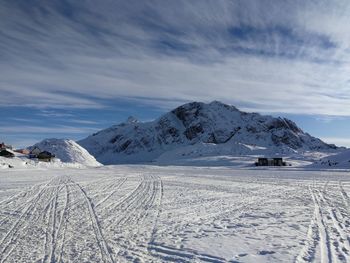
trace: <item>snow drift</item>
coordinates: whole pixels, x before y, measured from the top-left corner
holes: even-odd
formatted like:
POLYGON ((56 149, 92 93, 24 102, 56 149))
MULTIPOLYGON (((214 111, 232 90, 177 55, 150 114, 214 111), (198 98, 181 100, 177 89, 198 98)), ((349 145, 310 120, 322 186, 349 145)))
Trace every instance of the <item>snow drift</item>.
POLYGON ((48 151, 52 153, 64 163, 78 163, 87 166, 100 166, 101 164, 91 155, 90 155, 88 151, 72 140, 66 139, 46 139, 28 148, 38 147, 41 151, 48 151))
POLYGON ((327 168, 346 169, 350 169, 350 149, 347 149, 343 151, 342 152, 330 155, 322 158, 318 161, 311 165, 312 167, 319 168, 327 168))

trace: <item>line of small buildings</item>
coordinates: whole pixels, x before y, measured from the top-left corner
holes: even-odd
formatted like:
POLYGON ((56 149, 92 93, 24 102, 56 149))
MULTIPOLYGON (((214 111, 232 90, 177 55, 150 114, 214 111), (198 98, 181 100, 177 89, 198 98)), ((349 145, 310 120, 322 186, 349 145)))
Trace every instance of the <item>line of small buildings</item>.
MULTIPOLYGON (((19 149, 13 150, 12 146, 10 145, 6 145, 4 142, 0 143, 0 156, 8 158, 12 158, 15 157, 16 153, 19 153, 25 155, 29 158, 32 159, 36 159, 40 161, 44 161, 49 162, 54 158, 55 158, 55 155, 47 151, 41 151, 38 147, 34 147, 34 148, 30 150, 26 149, 19 149)), ((270 158, 260 157, 262 158, 258 158, 257 162, 255 162, 255 166, 287 166, 287 163, 283 161, 283 158, 270 158)))
POLYGON ((287 166, 287 163, 283 161, 283 158, 265 158, 261 157, 263 158, 258 158, 258 161, 256 162, 255 163, 256 166, 287 166))
POLYGON ((2 142, 1 144, 0 142, 0 156, 8 158, 12 158, 16 156, 16 153, 22 154, 26 156, 31 159, 36 159, 40 161, 44 161, 49 162, 54 158, 55 158, 55 155, 47 151, 43 151, 36 147, 30 150, 26 149, 19 149, 13 150, 13 147, 2 142))

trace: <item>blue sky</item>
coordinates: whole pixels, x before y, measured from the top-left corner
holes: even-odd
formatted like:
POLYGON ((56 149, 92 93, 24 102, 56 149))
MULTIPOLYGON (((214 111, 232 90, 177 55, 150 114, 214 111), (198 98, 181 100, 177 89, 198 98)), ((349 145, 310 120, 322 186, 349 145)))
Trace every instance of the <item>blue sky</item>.
POLYGON ((306 131, 329 142, 350 146, 350 32, 349 23, 350 3, 346 1, 309 1, 211 0, 175 1, 165 0, 143 1, 131 0, 127 1, 109 0, 93 1, 53 0, 49 1, 31 0, 0 0, 0 139, 18 146, 26 146, 48 137, 80 139, 100 129, 122 121, 131 115, 145 121, 154 119, 163 113, 185 102, 219 100, 234 105, 243 110, 291 118, 306 131))

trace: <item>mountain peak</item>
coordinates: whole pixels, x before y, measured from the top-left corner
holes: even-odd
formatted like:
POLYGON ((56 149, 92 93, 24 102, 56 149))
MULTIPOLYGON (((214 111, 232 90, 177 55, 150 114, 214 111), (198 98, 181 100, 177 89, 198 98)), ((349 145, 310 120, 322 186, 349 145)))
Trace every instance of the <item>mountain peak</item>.
POLYGON ((255 113, 249 113, 241 112, 236 108, 218 101, 214 101, 210 103, 192 102, 182 105, 163 115, 155 121, 144 123, 139 123, 135 127, 133 119, 122 125, 113 126, 113 129, 104 130, 79 142, 85 148, 99 161, 106 164, 132 162, 130 163, 150 161, 154 160, 164 153, 169 151, 178 150, 188 146, 196 147, 196 145, 209 144, 215 145, 216 149, 220 149, 225 145, 233 154, 244 154, 236 149, 264 149, 278 153, 314 150, 329 150, 335 147, 305 133, 292 121, 285 118, 276 118, 255 113), (241 147, 237 145, 250 145, 254 147, 241 147))
POLYGON ((235 106, 227 104, 217 100, 215 100, 211 102, 207 105, 217 107, 221 107, 233 110, 239 111, 235 106))
POLYGON ((137 118, 133 116, 129 116, 126 121, 126 123, 130 123, 128 124, 133 123, 138 123, 139 122, 137 118))

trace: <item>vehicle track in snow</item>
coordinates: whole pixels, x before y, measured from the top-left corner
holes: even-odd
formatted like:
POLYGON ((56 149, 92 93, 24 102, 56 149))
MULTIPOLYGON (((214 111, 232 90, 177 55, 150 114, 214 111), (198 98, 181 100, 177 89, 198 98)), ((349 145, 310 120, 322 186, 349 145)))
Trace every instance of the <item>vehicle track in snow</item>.
POLYGON ((103 262, 114 262, 114 261, 109 251, 109 249, 106 241, 102 233, 102 231, 100 227, 100 222, 98 221, 94 207, 85 191, 78 183, 73 183, 75 182, 71 181, 74 187, 78 188, 83 198, 88 209, 89 214, 92 226, 94 230, 95 237, 96 239, 102 255, 103 262))
POLYGON ((56 241, 55 245, 53 249, 53 255, 55 255, 55 252, 58 251, 57 254, 57 262, 62 262, 62 256, 64 247, 65 239, 66 232, 69 215, 68 209, 69 201, 69 188, 67 183, 65 183, 65 196, 63 208, 60 218, 58 226, 58 229, 56 233, 56 238, 55 236, 56 241))
POLYGON ((175 171, 182 168, 149 167, 133 167, 121 168, 119 166, 93 170, 76 169, 53 171, 47 170, 55 178, 46 182, 27 187, 18 192, 24 184, 17 189, 10 184, 12 196, 5 192, 0 203, 0 262, 191 262, 290 262, 294 260, 298 262, 349 262, 350 238, 349 182, 346 177, 332 179, 331 175, 315 181, 294 179, 284 180, 284 176, 273 178, 250 177, 245 181, 242 171, 235 171, 240 176, 234 179, 234 170, 227 170, 227 176, 219 177, 208 175, 203 177, 187 175, 172 176, 167 170, 175 171), (305 227, 309 230, 305 238, 305 227))
MULTIPOLYGON (((111 189, 109 193, 104 198, 97 202, 95 206, 96 208, 106 203, 106 201, 112 197, 123 185, 127 180, 127 178, 122 178, 119 180, 117 180, 117 182, 111 185, 113 186, 109 187, 111 189)), ((105 191, 105 189, 102 190, 105 191)))
POLYGON ((140 175, 140 181, 136 187, 123 197, 118 200, 114 205, 107 207, 103 216, 105 218, 102 225, 108 235, 114 253, 118 262, 139 260, 149 258, 147 247, 148 244, 154 231, 156 219, 159 212, 162 194, 162 185, 160 177, 147 174, 145 175, 140 175))
POLYGON ((349 212, 345 215, 340 206, 339 199, 344 198, 344 190, 342 187, 341 182, 339 182, 338 191, 336 185, 332 185, 332 189, 328 189, 329 185, 327 181, 322 187, 314 186, 310 186, 309 189, 314 206, 314 212, 309 227, 306 240, 304 246, 296 259, 297 262, 350 262, 350 226, 348 221, 349 217, 349 212), (333 194, 329 194, 330 191, 333 194), (315 256, 319 255, 318 258, 315 256))
MULTIPOLYGON (((7 230, 3 235, 0 243, 0 262, 16 262, 17 258, 25 259, 29 262, 39 261, 44 262, 57 262, 68 261, 77 256, 82 249, 87 245, 86 240, 82 239, 74 240, 75 244, 74 251, 64 243, 72 241, 72 237, 81 231, 85 232, 88 242, 92 242, 90 255, 84 255, 84 258, 94 259, 103 262, 114 262, 109 252, 107 244, 104 238, 92 203, 83 188, 67 176, 53 179, 44 186, 36 187, 37 192, 34 195, 30 189, 21 200, 23 204, 19 204, 15 211, 22 211, 19 213, 14 213, 1 221, 10 221, 15 222, 11 225, 5 224, 1 226, 7 230), (88 226, 82 227, 81 222, 88 226), (32 248, 27 247, 30 243, 32 248), (99 251, 95 251, 98 246, 99 251)), ((12 202, 6 202, 13 208, 12 202)), ((2 207, 6 209, 5 202, 2 207)))
POLYGON ((345 205, 349 210, 350 208, 350 198, 345 190, 341 181, 339 181, 339 186, 342 198, 345 205))
MULTIPOLYGON (((29 197, 26 201, 22 200, 25 204, 21 212, 18 216, 14 215, 12 226, 8 227, 6 233, 0 242, 0 263, 10 259, 13 261, 17 258, 11 259, 12 253, 16 249, 16 256, 22 255, 22 257, 27 258, 27 253, 25 244, 29 242, 33 247, 37 247, 35 245, 41 243, 38 241, 42 238, 41 234, 43 229, 40 225, 40 217, 45 211, 52 199, 53 193, 58 189, 58 185, 56 180, 52 180, 44 186, 38 188, 34 197, 29 197)), ((32 257, 28 257, 28 261, 36 259, 40 256, 41 253, 40 248, 35 248, 32 254, 32 257)))
POLYGON ((43 263, 48 262, 54 262, 54 260, 53 256, 56 233, 56 222, 57 204, 58 194, 61 189, 62 188, 57 187, 54 191, 54 195, 47 205, 44 210, 44 221, 47 228, 45 234, 44 251, 44 255, 42 261, 43 263))

